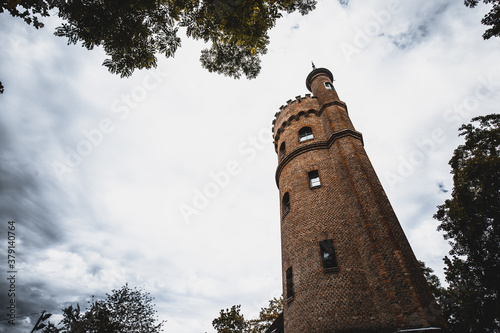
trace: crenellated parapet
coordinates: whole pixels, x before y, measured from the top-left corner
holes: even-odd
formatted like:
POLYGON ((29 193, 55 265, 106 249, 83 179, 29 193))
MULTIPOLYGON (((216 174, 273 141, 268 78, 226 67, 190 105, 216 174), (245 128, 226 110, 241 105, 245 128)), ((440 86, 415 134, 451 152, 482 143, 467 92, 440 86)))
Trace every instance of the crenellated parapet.
POLYGON ((272 123, 273 125, 272 129, 273 133, 275 148, 277 147, 277 144, 283 131, 295 121, 297 121, 312 114, 318 114, 320 107, 317 97, 307 94, 304 96, 297 96, 293 99, 288 100, 286 105, 282 105, 279 111, 275 114, 275 118, 272 123))

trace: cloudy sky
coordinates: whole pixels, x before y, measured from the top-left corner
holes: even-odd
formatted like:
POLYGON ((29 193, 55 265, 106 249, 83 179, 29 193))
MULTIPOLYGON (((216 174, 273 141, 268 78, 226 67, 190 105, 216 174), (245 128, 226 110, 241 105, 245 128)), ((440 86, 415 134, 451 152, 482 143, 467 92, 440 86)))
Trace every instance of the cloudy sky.
POLYGON ((442 257, 449 251, 432 217, 438 205, 448 198, 452 187, 448 161, 461 140, 456 129, 474 116, 497 112, 500 101, 500 40, 483 41, 480 20, 490 7, 466 8, 461 1, 443 0, 407 1, 385 0, 368 1, 319 1, 316 10, 305 17, 295 14, 284 16, 272 31, 269 53, 262 58, 262 74, 253 81, 231 79, 206 72, 198 63, 202 43, 183 38, 183 45, 173 59, 162 59, 156 70, 136 72, 130 79, 119 79, 101 66, 105 56, 101 49, 89 51, 79 46, 66 46, 66 40, 52 35, 58 20, 45 18, 46 27, 39 31, 5 14, 0 15, 0 79, 6 88, 0 99, 0 221, 1 249, 0 291, 4 320, 7 303, 7 221, 15 220, 17 325, 12 326, 0 320, 0 332, 29 332, 41 309, 56 313, 69 304, 85 304, 93 294, 99 297, 126 284, 143 288, 154 296, 159 317, 167 321, 164 332, 187 333, 214 332, 210 321, 223 309, 239 303, 246 318, 255 317, 268 300, 281 294, 279 214, 279 199, 274 177, 277 160, 270 137, 272 117, 287 100, 308 93, 304 83, 312 62, 333 72, 339 97, 347 103, 354 126, 363 134, 366 149, 418 259, 425 261, 442 277, 442 257))

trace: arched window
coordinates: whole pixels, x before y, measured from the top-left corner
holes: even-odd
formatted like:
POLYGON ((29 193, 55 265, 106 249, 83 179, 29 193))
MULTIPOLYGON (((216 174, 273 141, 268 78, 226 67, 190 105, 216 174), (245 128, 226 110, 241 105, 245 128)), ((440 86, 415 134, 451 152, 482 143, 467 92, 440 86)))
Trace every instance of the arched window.
POLYGON ((310 127, 304 127, 300 130, 299 131, 299 142, 302 142, 313 139, 314 138, 312 130, 310 127))
POLYGON ((326 88, 327 89, 334 90, 334 88, 332 84, 333 83, 328 82, 324 82, 324 84, 326 88))
POLYGON ((286 212, 290 211, 290 199, 289 194, 287 191, 284 195, 282 200, 283 214, 288 213, 286 212))
POLYGON ((280 158, 281 158, 285 155, 286 151, 286 147, 285 142, 283 142, 280 147, 280 158))

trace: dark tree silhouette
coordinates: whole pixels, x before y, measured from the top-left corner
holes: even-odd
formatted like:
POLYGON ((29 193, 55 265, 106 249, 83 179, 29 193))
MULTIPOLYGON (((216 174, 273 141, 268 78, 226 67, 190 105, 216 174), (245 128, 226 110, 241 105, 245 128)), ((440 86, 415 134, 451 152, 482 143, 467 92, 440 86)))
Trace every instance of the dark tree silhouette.
POLYGON ((2 0, 0 3, 0 13, 5 11, 9 12, 12 16, 21 18, 28 24, 32 24, 36 29, 43 27, 43 23, 39 21, 39 17, 45 17, 49 16, 49 11, 54 8, 58 2, 57 0, 2 0))
POLYGON ((39 16, 48 16, 50 9, 57 9, 58 16, 63 19, 62 25, 57 28, 55 35, 68 38, 68 44, 80 44, 90 50, 97 46, 102 46, 108 57, 103 63, 109 71, 125 77, 131 75, 135 69, 149 69, 157 66, 157 53, 172 58, 182 43, 177 34, 181 27, 186 28, 186 36, 209 43, 210 47, 202 51, 200 60, 203 66, 210 71, 236 78, 244 75, 250 79, 256 77, 260 70, 260 57, 266 53, 269 40, 268 32, 283 14, 297 11, 304 15, 315 8, 316 0, 5 0, 1 2, 0 12, 6 11, 14 16, 23 18, 26 22, 38 28, 44 25, 38 20, 39 16))
MULTIPOLYGON (((488 26, 492 26, 484 32, 483 37, 484 39, 488 39, 492 37, 500 37, 500 0, 483 0, 483 2, 488 4, 492 4, 492 9, 485 15, 481 21, 482 24, 488 26)), ((472 8, 476 7, 480 0, 464 0, 464 4, 468 7, 472 8)))
POLYGON ((269 306, 266 308, 261 308, 258 319, 247 320, 247 333, 264 333, 274 322, 283 311, 283 301, 282 297, 278 298, 274 298, 269 301, 269 306))
POLYGON ((449 284, 444 296, 444 314, 448 319, 450 327, 454 332, 500 332, 500 162, 500 114, 493 114, 472 119, 472 123, 462 126, 460 135, 465 137, 465 143, 456 149, 450 162, 454 185, 451 198, 442 205, 438 206, 438 210, 434 217, 441 222, 438 229, 444 232, 452 247, 449 257, 444 257, 446 279, 449 284))
POLYGON ((246 322, 243 315, 240 312, 240 305, 234 305, 229 309, 221 310, 219 317, 215 318, 212 322, 212 324, 217 333, 244 333, 246 326, 246 322))
POLYGON ((282 297, 278 298, 274 298, 269 301, 269 306, 265 308, 261 308, 258 319, 245 320, 243 315, 240 312, 240 305, 234 305, 229 309, 221 310, 219 317, 215 318, 212 322, 213 327, 220 333, 264 333, 270 327, 283 311, 283 300, 282 297))
POLYGON ((112 290, 112 293, 107 295, 105 299, 97 301, 93 298, 85 312, 82 312, 78 303, 75 308, 71 305, 63 310, 63 320, 57 325, 49 322, 43 329, 41 333, 107 333, 111 332, 116 333, 158 333, 162 331, 162 327, 165 321, 158 322, 156 316, 156 312, 152 303, 153 298, 148 293, 136 288, 132 289, 126 285, 121 288, 116 290, 112 290))

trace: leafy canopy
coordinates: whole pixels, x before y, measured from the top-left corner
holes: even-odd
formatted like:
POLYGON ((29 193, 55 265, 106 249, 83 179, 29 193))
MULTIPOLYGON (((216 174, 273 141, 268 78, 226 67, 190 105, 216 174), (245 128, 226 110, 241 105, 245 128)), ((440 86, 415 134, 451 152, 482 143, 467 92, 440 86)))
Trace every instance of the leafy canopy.
POLYGON ((243 315, 240 312, 240 305, 235 305, 231 307, 231 309, 220 310, 220 315, 212 321, 212 324, 218 333, 264 333, 273 323, 283 311, 283 299, 280 297, 279 299, 275 298, 269 301, 269 306, 266 308, 261 308, 258 318, 250 320, 245 320, 243 315))
POLYGON ((419 260, 419 263, 425 278, 433 295, 436 299, 439 305, 440 304, 441 304, 440 300, 444 292, 444 288, 442 287, 438 276, 434 274, 434 270, 431 268, 426 266, 424 262, 419 260))
POLYGON ((283 311, 283 301, 282 297, 278 298, 274 298, 269 301, 269 306, 266 308, 261 308, 258 318, 247 321, 247 333, 264 333, 274 322, 283 311))
POLYGON ((6 11, 10 13, 13 17, 19 17, 23 19, 27 24, 32 24, 36 29, 41 28, 44 26, 42 22, 39 21, 39 17, 45 17, 49 16, 49 11, 56 7, 58 0, 2 0, 0 4, 0 13, 6 11))
POLYGON ((465 143, 456 149, 450 162, 454 185, 451 198, 442 205, 438 206, 438 210, 434 217, 441 222, 438 229, 444 231, 445 238, 449 240, 451 245, 450 257, 444 257, 446 279, 449 284, 445 297, 444 313, 449 319, 450 329, 462 332, 500 332, 500 326, 500 158, 500 114, 493 114, 472 119, 472 124, 462 125, 460 135, 465 137, 465 143))
POLYGON ((43 26, 37 15, 48 16, 51 9, 57 9, 58 16, 63 19, 62 25, 57 28, 55 35, 68 38, 68 44, 80 44, 90 50, 97 46, 102 46, 108 57, 103 64, 111 72, 126 77, 131 75, 135 69, 149 69, 157 66, 157 53, 172 58, 181 44, 181 40, 178 36, 179 29, 184 28, 187 36, 208 43, 210 47, 202 51, 200 59, 202 66, 210 71, 236 78, 244 75, 250 79, 255 78, 260 70, 260 56, 266 54, 269 41, 268 32, 283 14, 297 11, 304 15, 315 8, 316 0, 22 0, 5 0, 1 2, 0 12, 8 11, 11 15, 21 17, 28 23, 38 28, 43 26))
MULTIPOLYGON (((500 37, 500 0, 483 0, 484 3, 493 5, 492 9, 485 15, 481 21, 482 24, 488 26, 492 26, 484 32, 483 37, 484 39, 488 39, 492 37, 500 37)), ((476 7, 480 0, 464 0, 464 4, 468 7, 472 8, 476 7)))
POLYGON ((212 321, 212 325, 217 332, 218 333, 244 333, 246 326, 246 322, 243 315, 240 312, 240 305, 233 305, 230 309, 220 310, 220 316, 216 318, 212 321))
POLYGON ((50 322, 43 328, 42 333, 105 333, 109 332, 118 333, 157 333, 161 332, 164 321, 157 322, 156 316, 156 312, 152 303, 153 299, 149 294, 138 288, 131 289, 126 285, 117 290, 112 290, 112 294, 107 294, 105 299, 97 301, 93 299, 89 304, 89 308, 82 312, 78 303, 75 308, 71 305, 63 310, 63 319, 57 326, 50 322))

